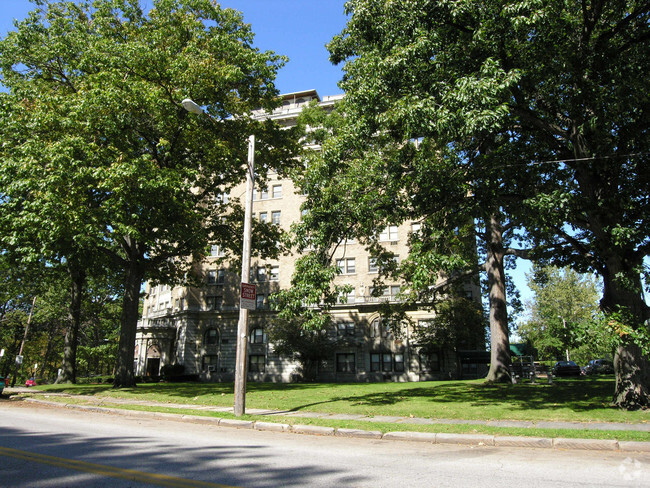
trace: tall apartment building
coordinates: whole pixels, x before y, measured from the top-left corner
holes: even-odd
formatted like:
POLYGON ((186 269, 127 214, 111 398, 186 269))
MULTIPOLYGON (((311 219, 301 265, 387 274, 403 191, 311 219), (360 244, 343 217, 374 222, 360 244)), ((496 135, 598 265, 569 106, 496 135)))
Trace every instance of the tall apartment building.
MULTIPOLYGON (((346 303, 339 303, 331 312, 335 327, 327 333, 338 336, 338 348, 331 357, 318 365, 317 379, 321 381, 413 381, 478 376, 485 372, 485 361, 470 351, 442 350, 424 355, 414 339, 413 328, 427 326, 433 315, 425 307, 408 312, 411 324, 396 335, 381 319, 380 304, 384 301, 396 301, 401 283, 388 283, 381 297, 372 296, 372 282, 379 272, 376 263, 362 245, 351 241, 340 247, 335 258, 342 273, 336 278, 339 283, 353 285, 346 303)), ((137 375, 157 376, 162 366, 176 363, 184 365, 185 374, 196 374, 204 381, 230 381, 234 378, 240 271, 223 266, 219 248, 215 246, 200 268, 204 283, 202 287, 174 287, 146 284, 143 317, 139 324, 136 338, 135 369, 137 375)), ((298 363, 277 354, 264 329, 275 314, 269 309, 268 295, 290 286, 296 256, 281 256, 278 260, 251 261, 251 275, 257 286, 257 310, 251 312, 249 320, 248 379, 255 381, 292 381, 298 377, 298 363)), ((267 188, 257 189, 253 205, 254 218, 276 224, 288 230, 292 222, 300 221, 303 196, 297 192, 291 180, 269 175, 267 188)), ((341 96, 320 98, 315 90, 283 95, 284 104, 270 116, 285 125, 293 124, 301 110, 314 99, 325 107, 331 107, 341 96)), ((400 260, 408 255, 407 241, 412 225, 388 226, 380 231, 379 239, 400 260)), ((471 350, 485 350, 484 336, 478 336, 474 342, 465 346, 471 350)), ((223 198, 232 198, 244 195, 245 187, 244 183, 223 198)), ((480 300, 479 287, 467 285, 467 293, 480 300)))

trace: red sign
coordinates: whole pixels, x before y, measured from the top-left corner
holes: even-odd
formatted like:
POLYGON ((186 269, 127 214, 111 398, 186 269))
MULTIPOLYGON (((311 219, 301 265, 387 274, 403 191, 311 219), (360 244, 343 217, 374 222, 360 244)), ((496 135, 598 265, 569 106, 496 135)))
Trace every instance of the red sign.
POLYGON ((252 310, 256 309, 256 284, 241 283, 240 302, 240 307, 244 309, 252 310))

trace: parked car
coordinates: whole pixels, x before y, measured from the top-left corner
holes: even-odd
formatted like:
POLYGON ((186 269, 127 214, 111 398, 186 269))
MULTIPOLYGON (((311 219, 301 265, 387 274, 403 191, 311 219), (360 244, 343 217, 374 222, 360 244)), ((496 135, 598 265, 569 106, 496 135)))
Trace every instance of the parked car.
POLYGON ((553 376, 580 376, 582 373, 581 368, 573 361, 557 361, 552 370, 553 376))
POLYGON ((28 379, 25 384, 26 387, 36 386, 36 383, 34 378, 32 377, 33 378, 28 379))
POLYGON ((596 374, 614 374, 614 367, 612 362, 608 360, 604 359, 595 359, 590 361, 583 369, 585 374, 589 375, 596 374))

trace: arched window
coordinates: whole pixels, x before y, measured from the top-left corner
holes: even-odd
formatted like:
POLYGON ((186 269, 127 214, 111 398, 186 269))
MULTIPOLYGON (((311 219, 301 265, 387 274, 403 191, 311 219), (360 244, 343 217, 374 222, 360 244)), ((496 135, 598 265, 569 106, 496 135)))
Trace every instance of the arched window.
POLYGON ((217 345, 218 343, 219 337, 218 330, 214 328, 210 328, 205 332, 204 337, 204 344, 207 345, 217 345))

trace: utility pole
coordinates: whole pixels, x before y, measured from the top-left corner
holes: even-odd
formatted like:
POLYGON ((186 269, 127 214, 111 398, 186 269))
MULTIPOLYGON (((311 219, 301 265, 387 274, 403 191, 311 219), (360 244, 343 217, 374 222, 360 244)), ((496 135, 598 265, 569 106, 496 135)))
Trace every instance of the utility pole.
MULTIPOLYGON (((245 412, 245 404, 247 369, 247 352, 249 311, 240 298, 240 309, 237 336, 235 381, 234 390, 235 397, 234 402, 234 416, 242 416, 245 412)), ((250 278, 252 207, 254 187, 254 163, 255 135, 249 136, 246 192, 245 213, 242 258, 241 283, 247 283, 250 278)), ((244 287, 240 286, 240 293, 244 287)))
POLYGON ((25 329, 24 335, 20 345, 19 352, 16 358, 14 374, 12 380, 11 387, 14 387, 16 382, 16 378, 18 374, 19 365, 23 364, 22 363, 22 355, 28 332, 31 321, 33 314, 36 298, 34 296, 32 303, 27 323, 25 329))

